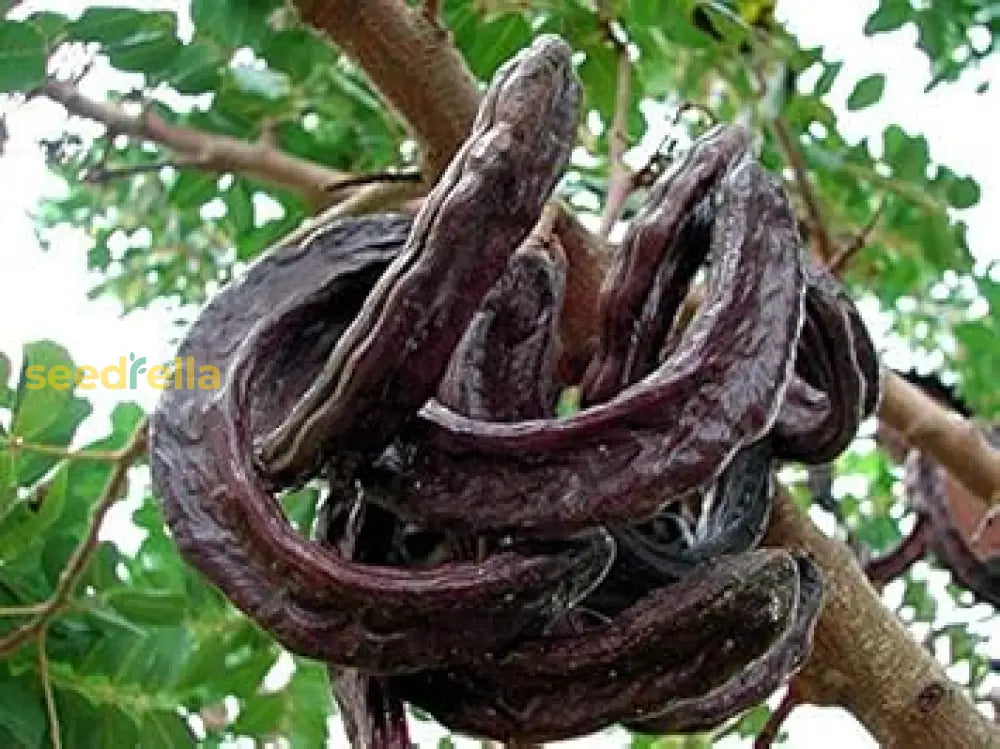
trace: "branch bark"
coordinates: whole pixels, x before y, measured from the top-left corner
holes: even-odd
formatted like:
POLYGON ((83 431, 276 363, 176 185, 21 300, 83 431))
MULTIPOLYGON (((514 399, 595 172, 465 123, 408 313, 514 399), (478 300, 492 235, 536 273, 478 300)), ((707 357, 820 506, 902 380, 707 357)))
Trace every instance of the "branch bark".
POLYGON ((821 568, 826 582, 827 598, 817 626, 813 654, 795 680, 795 690, 805 703, 840 706, 851 712, 871 733, 882 746, 912 749, 964 749, 1000 746, 1000 732, 974 706, 959 687, 948 679, 939 663, 909 635, 899 620, 884 606, 851 553, 843 544, 827 537, 782 493, 777 503, 766 543, 808 554, 821 568))
POLYGON ((450 34, 419 7, 410 6, 400 0, 294 0, 303 20, 328 34, 331 40, 363 68, 370 81, 409 126, 422 148, 425 163, 422 171, 431 183, 435 182, 467 135, 477 112, 480 92, 461 55, 451 42, 450 34))
POLYGON ((894 373, 886 371, 883 376, 883 392, 879 415, 887 424, 901 433, 908 443, 931 456, 946 469, 972 493, 992 505, 1000 505, 1000 451, 990 445, 982 432, 975 424, 943 406, 894 373))
POLYGON ((157 143, 167 147, 183 158, 183 164, 207 171, 240 173, 303 193, 314 205, 321 206, 331 201, 327 188, 354 176, 285 153, 265 139, 255 143, 169 123, 153 111, 133 116, 116 104, 91 99, 83 95, 72 83, 51 80, 39 89, 39 93, 61 104, 69 113, 104 124, 110 131, 157 143))

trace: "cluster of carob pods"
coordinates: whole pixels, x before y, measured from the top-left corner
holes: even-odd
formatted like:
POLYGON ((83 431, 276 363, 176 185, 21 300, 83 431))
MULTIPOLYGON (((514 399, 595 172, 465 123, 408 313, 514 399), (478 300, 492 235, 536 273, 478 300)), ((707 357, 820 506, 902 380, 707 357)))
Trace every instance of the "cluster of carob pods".
POLYGON ((224 372, 219 391, 170 390, 154 414, 150 440, 154 483, 184 556, 288 649, 327 662, 352 740, 359 746, 408 746, 404 702, 418 706, 455 730, 501 739, 543 741, 584 734, 616 722, 649 732, 688 731, 716 725, 765 698, 808 656, 823 584, 813 563, 782 550, 758 548, 769 518, 773 460, 827 461, 843 450, 877 402, 878 374, 874 350, 854 307, 836 282, 804 258, 796 222, 779 182, 753 161, 744 129, 721 126, 708 133, 651 189, 647 205, 630 224, 600 296, 600 342, 577 383, 556 381, 566 265, 555 239, 532 230, 567 162, 575 137, 580 90, 564 42, 543 36, 498 71, 485 95, 471 134, 414 218, 381 215, 338 221, 264 258, 206 308, 179 351, 224 372), (275 500, 276 491, 320 480, 326 495, 313 540, 296 534, 275 500), (691 283, 705 270, 704 300, 688 323, 675 322, 691 283), (582 408, 572 416, 555 417, 557 394, 569 384, 580 385, 582 408))

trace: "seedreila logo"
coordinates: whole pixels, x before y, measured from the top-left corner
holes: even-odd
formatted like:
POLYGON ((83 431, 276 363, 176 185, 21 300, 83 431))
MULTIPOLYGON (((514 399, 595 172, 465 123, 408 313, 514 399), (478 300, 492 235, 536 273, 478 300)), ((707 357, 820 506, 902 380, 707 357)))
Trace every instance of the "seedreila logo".
POLYGON ((116 363, 102 367, 83 365, 74 368, 64 365, 55 365, 50 367, 40 364, 29 365, 25 370, 25 387, 30 390, 40 390, 47 387, 56 390, 67 390, 73 387, 83 390, 102 388, 114 390, 134 390, 144 385, 157 390, 172 388, 180 390, 217 390, 221 384, 221 374, 218 368, 212 365, 197 365, 193 357, 177 357, 173 362, 148 366, 146 357, 137 357, 131 352, 128 357, 121 356, 116 363))

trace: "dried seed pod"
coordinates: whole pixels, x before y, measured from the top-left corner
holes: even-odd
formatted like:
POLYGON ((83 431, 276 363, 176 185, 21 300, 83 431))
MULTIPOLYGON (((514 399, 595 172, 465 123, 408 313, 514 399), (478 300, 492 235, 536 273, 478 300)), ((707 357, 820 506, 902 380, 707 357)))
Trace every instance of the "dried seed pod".
POLYGON ((516 527, 550 533, 602 522, 648 518, 668 499, 712 484, 738 449, 761 438, 770 430, 790 378, 801 319, 804 284, 797 233, 791 211, 779 185, 753 162, 743 160, 728 173, 719 186, 721 201, 713 229, 711 255, 712 270, 705 302, 672 355, 652 373, 610 399, 565 419, 541 419, 512 423, 483 422, 465 417, 432 403, 421 411, 423 422, 413 426, 411 460, 397 486, 400 511, 428 525, 475 529, 516 527))
POLYGON ((757 547, 764 536, 773 502, 771 468, 772 450, 769 441, 765 439, 741 451, 730 463, 720 478, 706 494, 701 507, 702 519, 691 539, 677 539, 671 534, 662 539, 655 522, 621 527, 612 526, 608 529, 620 546, 619 555, 626 554, 634 556, 637 563, 668 580, 682 576, 698 565, 724 555, 740 553, 757 547))
POLYGON ((589 733, 614 722, 670 724, 672 731, 717 724, 751 706, 797 669, 808 653, 821 597, 818 573, 809 561, 792 559, 786 552, 769 550, 727 558, 698 572, 671 597, 669 587, 635 608, 619 622, 583 637, 546 642, 525 651, 523 665, 511 678, 452 670, 409 675, 393 679, 394 688, 452 729, 503 740, 550 741, 589 733), (740 601, 729 614, 700 618, 699 599, 704 607, 724 606, 735 597, 740 601), (731 587, 729 595, 718 594, 720 586, 731 587), (568 667, 574 678, 559 672, 568 667), (690 627, 692 616, 701 626, 690 627))
POLYGON ((646 375, 656 363, 654 359, 685 295, 688 285, 708 253, 713 219, 712 194, 723 176, 749 149, 749 134, 743 127, 719 126, 698 140, 683 159, 656 182, 643 209, 629 225, 616 262, 609 273, 600 297, 601 334, 598 349, 585 374, 583 385, 586 402, 593 403, 607 400, 646 375))
POLYGON ((947 471, 929 457, 917 450, 910 450, 906 457, 904 485, 908 502, 920 519, 927 524, 925 547, 950 571, 959 585, 968 590, 979 600, 1000 608, 1000 557, 982 559, 972 548, 967 533, 956 521, 949 491, 947 471))
POLYGON ((840 454, 854 437, 862 420, 875 412, 879 393, 879 370, 874 346, 854 305, 839 282, 827 270, 813 267, 807 275, 805 318, 796 356, 796 373, 775 426, 775 449, 779 457, 813 463, 825 463, 840 454))
POLYGON ((398 216, 343 220, 269 256, 208 306, 179 352, 221 369, 220 392, 172 390, 166 393, 151 423, 153 480, 182 553, 288 648, 329 662, 333 686, 355 745, 403 746, 408 741, 402 705, 408 699, 454 727, 498 738, 538 741, 573 736, 619 721, 648 730, 689 730, 717 724, 759 700, 797 669, 808 652, 823 590, 814 565, 780 550, 756 550, 770 511, 772 455, 815 460, 841 450, 878 398, 874 352, 853 306, 832 278, 804 271, 794 217, 779 184, 747 155, 748 136, 741 128, 721 127, 707 134, 659 185, 631 227, 601 296, 601 343, 584 377, 584 410, 566 419, 553 418, 565 266, 544 221, 529 235, 570 153, 580 92, 565 43, 544 36, 500 70, 486 93, 472 133, 412 223, 398 216), (282 515, 273 491, 322 473, 327 490, 315 542, 298 537, 282 515), (689 284, 705 262, 710 267, 705 301, 686 328, 674 321, 689 284))
POLYGON ((367 447, 380 449, 411 414, 433 396, 454 349, 482 299, 501 274, 510 256, 528 235, 567 162, 576 132, 580 87, 572 68, 568 45, 553 37, 543 36, 499 70, 485 96, 471 134, 423 205, 402 254, 381 278, 357 318, 339 340, 321 373, 282 423, 263 442, 261 462, 272 475, 297 476, 314 467, 315 451, 310 446, 321 442, 327 449, 367 447))
MULTIPOLYGON (((472 137, 410 232, 401 256, 407 222, 392 217, 345 221, 318 233, 298 247, 278 250, 208 307, 182 346, 179 355, 219 367, 224 376, 221 392, 169 390, 153 418, 151 441, 154 482, 164 501, 168 520, 183 554, 224 589, 233 601, 295 651, 341 663, 388 671, 464 659, 463 645, 500 644, 561 602, 573 600, 606 566, 610 549, 599 533, 548 556, 526 556, 510 549, 475 564, 447 564, 418 571, 358 564, 298 537, 282 516, 269 490, 273 482, 251 462, 253 441, 281 427, 276 422, 315 391, 344 335, 352 345, 375 315, 368 292, 379 278, 373 296, 388 300, 375 337, 383 347, 412 320, 408 298, 422 299, 420 327, 450 321, 456 341, 479 296, 463 297, 453 289, 428 289, 428 276, 465 244, 448 245, 471 236, 461 224, 481 212, 497 228, 480 258, 487 266, 504 263, 546 198, 568 154, 578 92, 564 44, 544 39, 507 66, 491 87, 472 137), (457 312, 449 316, 435 305, 443 300, 457 312), (468 606, 468 616, 463 622, 454 616, 468 606), (423 637, 430 622, 438 631, 423 637)), ((316 463, 320 446, 296 442, 295 464, 316 463)), ((476 274, 472 257, 455 260, 454 283, 476 274)), ((455 341, 426 346, 443 369, 455 341)), ((423 348, 395 347, 408 361, 427 364, 423 348)), ((401 371, 367 349, 366 367, 382 361, 390 378, 401 371)), ((357 420, 355 434, 365 434, 365 419, 357 420)), ((357 374, 360 358, 351 358, 351 372, 357 374)))
POLYGON ((565 263, 554 261, 545 246, 547 238, 533 234, 513 257, 501 278, 486 296, 456 349, 438 390, 437 400, 454 411, 473 418, 494 421, 511 421, 551 416, 558 390, 554 378, 558 350, 559 317, 565 289, 565 263))

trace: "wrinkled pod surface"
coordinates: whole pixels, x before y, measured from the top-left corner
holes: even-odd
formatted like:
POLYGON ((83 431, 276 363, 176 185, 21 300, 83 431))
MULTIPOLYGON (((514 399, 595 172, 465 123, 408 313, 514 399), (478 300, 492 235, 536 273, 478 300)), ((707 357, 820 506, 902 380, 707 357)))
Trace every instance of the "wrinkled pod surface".
POLYGON ((348 734, 356 746, 409 747, 403 702, 420 706, 454 729, 494 738, 540 741, 580 735, 617 722, 651 732, 695 730, 720 724, 764 698, 800 667, 808 655, 823 588, 813 563, 780 550, 758 548, 770 515, 774 460, 827 461, 843 449, 878 401, 874 349, 848 297, 827 273, 807 266, 791 210, 778 182, 751 158, 745 130, 722 126, 705 134, 657 183, 629 228, 601 293, 599 344, 580 384, 557 381, 566 265, 557 239, 536 223, 566 164, 576 131, 580 91, 565 43, 545 35, 499 70, 486 92, 471 134, 415 217, 375 216, 335 221, 296 243, 277 247, 207 306, 178 352, 224 373, 219 391, 169 390, 153 415, 150 439, 153 481, 183 555, 291 651, 327 661, 348 734), (284 518, 275 495, 309 480, 322 486, 324 498, 312 539, 299 536, 284 518), (706 269, 705 299, 687 326, 678 314, 692 281, 706 269), (571 416, 555 417, 558 395, 568 384, 582 387, 582 408, 571 416))

